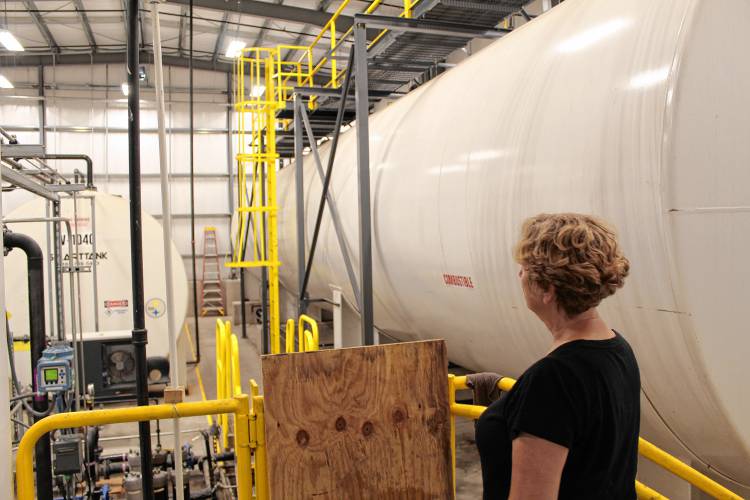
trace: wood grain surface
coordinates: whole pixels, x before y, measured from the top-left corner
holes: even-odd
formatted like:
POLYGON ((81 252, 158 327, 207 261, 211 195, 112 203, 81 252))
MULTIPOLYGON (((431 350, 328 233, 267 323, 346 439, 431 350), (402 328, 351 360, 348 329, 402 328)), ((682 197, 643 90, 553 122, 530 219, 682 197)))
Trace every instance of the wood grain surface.
POLYGON ((439 340, 269 356, 264 356, 262 362, 266 419, 266 434, 271 498, 275 500, 306 499, 452 499, 449 410, 447 388, 447 360, 445 344, 439 340))

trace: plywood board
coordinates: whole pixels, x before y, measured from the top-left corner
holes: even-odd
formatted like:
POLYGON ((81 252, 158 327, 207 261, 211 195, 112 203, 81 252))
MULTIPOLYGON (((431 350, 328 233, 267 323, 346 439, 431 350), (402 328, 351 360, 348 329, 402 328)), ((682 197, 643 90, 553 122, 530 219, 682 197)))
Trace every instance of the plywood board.
POLYGON ((450 436, 446 349, 443 341, 425 341, 304 353, 265 356, 262 362, 266 419, 266 430, 271 498, 277 500, 312 499, 329 500, 386 499, 452 499, 450 436))

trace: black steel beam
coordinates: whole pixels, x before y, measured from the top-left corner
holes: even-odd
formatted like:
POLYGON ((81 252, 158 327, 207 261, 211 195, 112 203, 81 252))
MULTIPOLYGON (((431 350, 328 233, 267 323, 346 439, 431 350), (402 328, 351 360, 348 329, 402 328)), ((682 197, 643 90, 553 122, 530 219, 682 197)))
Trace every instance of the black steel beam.
POLYGON ((83 5, 82 0, 74 0, 74 5, 77 12, 79 16, 87 38, 89 44, 93 52, 96 52, 97 48, 96 40, 87 16, 85 9, 83 5))
MULTIPOLYGON (((262 18, 287 21, 324 27, 330 18, 330 14, 322 11, 311 9, 275 4, 258 0, 227 1, 223 0, 194 0, 195 7, 238 13, 262 18)), ((347 30, 353 25, 353 17, 341 15, 336 22, 336 29, 342 32, 347 30)), ((190 0, 168 0, 167 3, 183 5, 188 5, 190 0)))
POLYGON ((60 48, 38 10, 38 9, 33 0, 24 0, 23 3, 30 13, 33 21, 36 26, 53 52, 59 52, 60 48))
MULTIPOLYGON (((0 56, 0 67, 15 66, 20 67, 24 66, 71 65, 100 64, 113 63, 117 64, 126 62, 126 52, 98 52, 93 54, 83 54, 35 55, 29 54, 0 56)), ((202 59, 197 59, 192 62, 195 69, 210 70, 225 72, 233 72, 232 64, 223 62, 214 62, 202 59)), ((189 67, 189 59, 185 57, 163 55, 163 64, 167 66, 189 67)), ((140 63, 153 63, 153 54, 149 51, 140 51, 140 63)))

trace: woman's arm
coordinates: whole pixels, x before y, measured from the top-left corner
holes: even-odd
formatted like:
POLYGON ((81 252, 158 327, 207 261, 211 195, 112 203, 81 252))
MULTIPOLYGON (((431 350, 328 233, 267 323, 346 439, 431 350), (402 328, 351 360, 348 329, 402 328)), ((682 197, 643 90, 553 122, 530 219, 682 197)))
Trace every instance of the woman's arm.
POLYGON ((568 454, 568 449, 552 442, 526 433, 521 433, 512 443, 512 465, 511 486, 509 500, 542 500, 557 499, 558 495, 562 471, 568 454))

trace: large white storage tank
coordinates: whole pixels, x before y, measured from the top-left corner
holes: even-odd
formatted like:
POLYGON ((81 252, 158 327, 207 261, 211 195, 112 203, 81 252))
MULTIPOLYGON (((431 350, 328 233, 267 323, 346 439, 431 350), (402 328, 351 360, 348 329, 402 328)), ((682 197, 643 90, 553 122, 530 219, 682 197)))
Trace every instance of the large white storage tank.
MULTIPOLYGON (((76 209, 71 198, 63 197, 61 204, 62 216, 70 220, 74 237, 78 243, 77 252, 83 265, 91 265, 95 242, 97 258, 97 303, 94 302, 94 274, 90 272, 80 273, 80 293, 76 292, 76 302, 80 298, 82 322, 78 323, 86 339, 99 338, 129 337, 133 326, 129 217, 129 200, 120 197, 93 191, 78 196, 76 209), (94 205, 94 216, 92 216, 92 196, 94 205), (95 323, 98 315, 98 329, 95 323)), ((142 212, 144 290, 148 336, 147 352, 149 356, 168 356, 169 348, 166 309, 166 280, 165 276, 162 226, 151 216, 142 212)), ((5 259, 6 307, 12 314, 11 325, 15 335, 28 334, 28 304, 26 262, 24 253, 14 249, 5 259)), ((187 310, 188 296, 185 268, 178 251, 172 242, 176 324, 181 329, 187 310)), ((47 201, 41 198, 34 198, 5 215, 7 220, 45 217, 47 213, 47 201)), ((47 258, 47 223, 8 223, 9 230, 30 236, 38 243, 47 258)), ((68 273, 63 273, 66 333, 69 339, 71 330, 71 300, 68 273)), ((45 290, 48 335, 57 337, 56 321, 50 313, 50 291, 45 290)), ((66 231, 64 223, 61 227, 64 266, 71 263, 66 231)), ((46 287, 50 283, 49 274, 53 267, 48 257, 44 267, 46 287)), ((18 375, 25 374, 27 370, 20 370, 18 375)))
MULTIPOLYGON (((373 215, 375 320, 377 327, 401 339, 444 337, 452 360, 473 370, 492 370, 516 376, 545 352, 550 340, 542 324, 525 308, 510 253, 523 219, 538 212, 577 211, 601 215, 616 225, 633 269, 624 289, 603 305, 604 316, 630 340, 638 354, 643 380, 643 434, 700 467, 750 485, 750 401, 746 384, 750 346, 745 305, 750 274, 750 70, 750 2, 743 0, 568 0, 370 118, 373 215)), ((342 217, 350 253, 357 265, 356 141, 352 130, 341 136, 331 187, 342 217)), ((313 295, 328 296, 330 283, 342 286, 350 302, 353 298, 332 224, 326 212, 311 282, 313 295)), ((283 281, 296 290, 296 235, 293 167, 281 174, 281 239, 283 281)), ((322 186, 310 156, 305 163, 307 235, 310 239, 322 186)), ((321 148, 324 162, 329 148, 321 148)))

